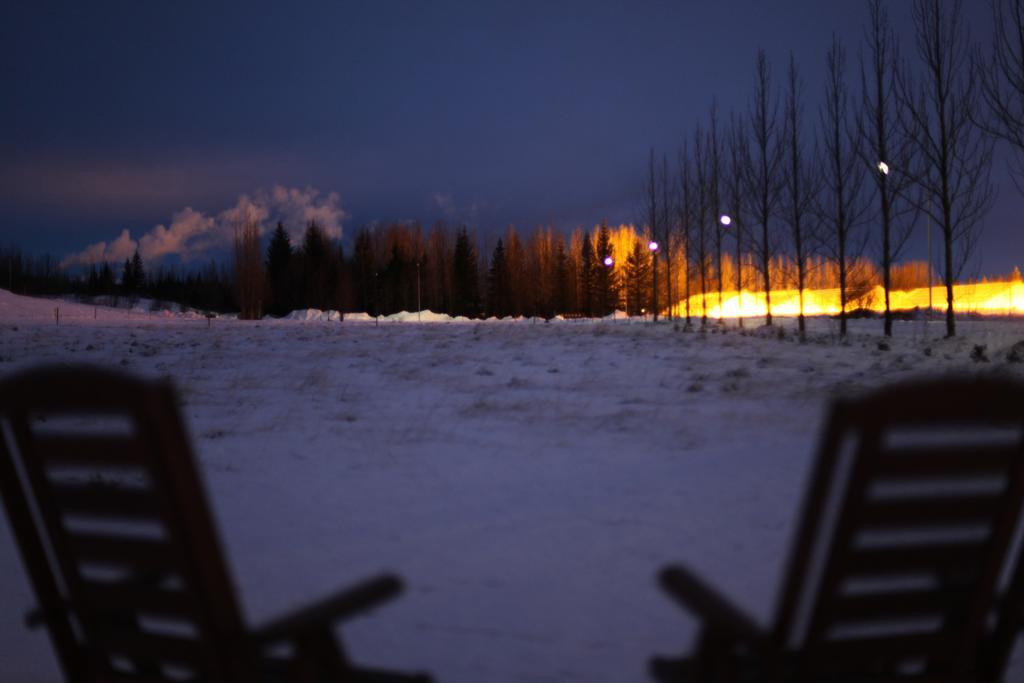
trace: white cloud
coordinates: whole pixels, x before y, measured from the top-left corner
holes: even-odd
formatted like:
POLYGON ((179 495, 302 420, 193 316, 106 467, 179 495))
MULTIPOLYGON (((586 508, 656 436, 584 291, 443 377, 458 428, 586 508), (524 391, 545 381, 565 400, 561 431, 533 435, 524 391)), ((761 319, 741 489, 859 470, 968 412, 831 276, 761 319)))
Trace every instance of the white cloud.
POLYGON ((169 225, 157 225, 135 242, 126 228, 114 242, 99 242, 66 257, 62 262, 62 266, 88 265, 94 263, 120 261, 131 256, 137 247, 143 260, 152 261, 174 254, 186 262, 200 257, 212 250, 223 248, 231 245, 235 227, 245 220, 252 219, 259 223, 263 232, 271 228, 280 220, 296 242, 310 221, 316 221, 330 238, 339 239, 342 235, 342 224, 346 216, 337 193, 332 192, 321 198, 318 189, 308 187, 304 189, 288 188, 278 185, 268 191, 259 191, 253 196, 241 195, 235 205, 215 215, 207 215, 188 206, 174 214, 169 225))
POLYGON ((81 252, 66 257, 61 263, 62 267, 108 262, 114 263, 119 262, 131 257, 137 247, 136 241, 131 239, 129 229, 124 229, 116 239, 109 243, 102 241, 91 245, 81 252))
POLYGON ((436 208, 440 210, 447 220, 471 224, 474 225, 478 223, 480 206, 477 202, 467 205, 459 206, 451 194, 436 192, 431 195, 431 201, 436 208))
POLYGON ((169 227, 159 225, 139 239, 139 251, 144 260, 155 260, 170 254, 179 254, 184 261, 190 259, 194 253, 203 252, 205 244, 217 241, 211 238, 216 235, 217 227, 213 218, 205 216, 189 206, 174 215, 169 227))
POLYGON ((339 239, 342 235, 342 223, 346 215, 341 207, 339 194, 332 192, 320 201, 316 201, 319 194, 317 189, 308 187, 303 190, 275 186, 270 195, 270 204, 276 208, 280 217, 293 239, 299 239, 309 221, 316 221, 331 239, 339 239))

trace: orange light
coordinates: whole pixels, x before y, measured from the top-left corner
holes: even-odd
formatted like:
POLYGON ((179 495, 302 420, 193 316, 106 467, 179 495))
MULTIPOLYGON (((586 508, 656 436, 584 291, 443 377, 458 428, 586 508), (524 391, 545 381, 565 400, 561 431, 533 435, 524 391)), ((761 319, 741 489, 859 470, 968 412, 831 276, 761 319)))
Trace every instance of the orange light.
MULTIPOLYGON (((959 313, 976 313, 994 315, 1024 315, 1024 281, 992 282, 954 285, 954 310, 959 313)), ((720 306, 717 292, 707 292, 703 302, 700 294, 690 297, 690 311, 701 311, 706 304, 708 317, 716 318, 745 317, 762 317, 766 315, 766 298, 763 291, 751 291, 744 289, 738 294, 735 290, 723 292, 720 306)), ((816 290, 805 290, 803 294, 803 311, 806 316, 825 315, 838 315, 840 311, 839 288, 816 290)), ((890 292, 890 309, 894 311, 927 310, 929 303, 929 287, 890 292)), ((771 311, 773 316, 798 316, 801 310, 799 291, 787 289, 771 291, 771 311)), ((884 290, 880 285, 847 300, 847 311, 864 309, 879 313, 884 312, 884 290)), ((944 285, 931 288, 931 297, 936 309, 944 310, 946 293, 944 285)), ((685 300, 673 305, 673 313, 680 316, 686 311, 685 300)))

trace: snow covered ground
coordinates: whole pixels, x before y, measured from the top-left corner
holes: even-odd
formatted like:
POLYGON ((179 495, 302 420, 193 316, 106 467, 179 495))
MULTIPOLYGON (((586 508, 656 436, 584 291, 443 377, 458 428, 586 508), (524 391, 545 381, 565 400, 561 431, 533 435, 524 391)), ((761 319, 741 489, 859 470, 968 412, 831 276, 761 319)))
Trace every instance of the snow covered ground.
MULTIPOLYGON (((647 657, 688 648, 696 623, 657 591, 653 574, 667 561, 687 563, 763 621, 769 619, 825 406, 830 397, 915 375, 956 371, 1023 375, 1024 365, 1004 360, 1011 346, 1024 338, 1024 320, 960 321, 961 338, 942 341, 942 322, 900 322, 889 350, 878 349, 880 321, 853 321, 849 344, 837 343, 834 320, 814 320, 810 343, 795 343, 790 319, 783 340, 775 332, 703 334, 626 321, 415 323, 415 314, 377 325, 371 320, 246 322, 112 309, 19 297, 0 289, 0 376, 39 363, 98 363, 149 376, 171 375, 177 385, 233 576, 250 623, 256 623, 380 570, 395 570, 407 579, 406 595, 342 629, 356 661, 432 672, 445 683, 644 682, 647 657), (969 357, 977 344, 985 344, 989 363, 969 357)), ((24 630, 22 614, 34 601, 5 518, 0 530, 0 680, 51 682, 59 679, 45 632, 24 630)), ((1024 680, 1024 657, 1018 652, 1007 680, 1024 680)))

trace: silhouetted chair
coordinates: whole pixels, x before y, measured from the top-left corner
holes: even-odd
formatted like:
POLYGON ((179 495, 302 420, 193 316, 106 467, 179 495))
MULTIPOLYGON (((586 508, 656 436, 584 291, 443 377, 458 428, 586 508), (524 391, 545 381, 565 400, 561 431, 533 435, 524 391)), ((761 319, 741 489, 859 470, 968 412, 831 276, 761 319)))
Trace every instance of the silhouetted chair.
POLYGON ((147 682, 178 680, 250 683, 258 681, 317 681, 374 682, 429 681, 428 677, 367 670, 351 665, 334 636, 331 624, 374 607, 401 592, 398 578, 384 575, 256 629, 247 629, 241 619, 171 385, 99 370, 50 368, 24 372, 0 383, 0 492, 39 604, 28 617, 29 625, 46 624, 66 680, 75 683, 147 682))
POLYGON ((766 630, 685 568, 667 567, 659 574, 662 587, 702 622, 694 654, 688 658, 651 660, 651 674, 664 683, 686 681, 917 681, 935 683, 999 681, 1020 629, 1024 592, 1018 536, 1024 490, 1024 385, 990 379, 939 379, 884 388, 860 400, 834 404, 805 499, 800 523, 772 628, 766 630))

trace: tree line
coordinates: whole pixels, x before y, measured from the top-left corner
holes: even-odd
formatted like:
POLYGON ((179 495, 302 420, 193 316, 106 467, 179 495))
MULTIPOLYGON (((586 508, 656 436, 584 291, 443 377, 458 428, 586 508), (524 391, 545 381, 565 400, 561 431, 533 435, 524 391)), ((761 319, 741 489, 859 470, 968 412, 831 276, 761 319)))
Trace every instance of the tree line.
POLYGON ((90 299, 100 297, 113 303, 120 299, 136 300, 142 298, 179 303, 183 306, 205 311, 232 312, 237 310, 234 280, 230 271, 224 264, 212 261, 203 266, 186 269, 162 266, 149 271, 137 251, 122 264, 99 263, 91 265, 86 273, 71 272, 61 267, 59 260, 49 254, 34 256, 26 254, 17 246, 0 247, 0 286, 18 294, 44 296, 75 295, 90 299))
MULTIPOLYGON (((418 223, 398 223, 360 228, 354 237, 352 254, 348 257, 340 243, 329 241, 317 223, 308 224, 300 242, 295 245, 284 225, 276 225, 261 256, 257 228, 241 229, 236 244, 236 288, 243 317, 282 316, 296 309, 313 308, 384 315, 405 311, 425 310, 465 317, 603 317, 620 310, 635 316, 656 311, 654 278, 657 259, 650 251, 651 232, 640 230, 631 225, 578 227, 567 236, 547 225, 522 233, 514 225, 487 239, 481 248, 480 237, 464 226, 453 226, 439 220, 427 229, 418 223)), ((676 267, 662 271, 660 285, 665 309, 673 300, 670 293, 700 292, 700 279, 754 284, 759 270, 752 256, 745 253, 738 262, 727 253, 699 273, 678 267, 685 258, 681 251, 673 262, 676 267)), ((768 266, 776 288, 796 289, 801 269, 806 288, 823 289, 839 287, 838 267, 822 255, 808 256, 803 270, 787 255, 775 254, 768 266)), ((847 290, 852 301, 868 307, 867 297, 880 280, 877 266, 865 257, 847 263, 847 290)), ((892 268, 893 288, 909 289, 928 285, 927 264, 910 262, 892 268)), ((706 319, 709 306, 698 312, 706 319)))
MULTIPOLYGON (((231 267, 214 262, 188 271, 164 266, 150 270, 137 253, 116 268, 104 263, 91 266, 87 273, 71 277, 49 255, 31 259, 16 249, 0 249, 0 281, 16 293, 136 299, 145 297, 209 311, 237 312, 245 319, 285 315, 296 309, 314 308, 381 315, 421 309, 467 317, 601 317, 618 310, 636 316, 655 312, 655 264, 662 258, 671 265, 656 274, 664 311, 683 297, 706 291, 690 314, 705 321, 716 300, 709 282, 722 282, 727 291, 740 282, 748 289, 760 280, 760 267, 752 253, 735 256, 724 251, 720 258, 688 272, 681 264, 687 260, 679 244, 674 245, 675 258, 650 253, 651 232, 630 225, 578 227, 567 235, 546 225, 522 233, 514 225, 484 240, 466 227, 437 222, 427 229, 414 222, 360 228, 356 233, 351 257, 315 223, 308 224, 296 244, 282 223, 265 237, 256 222, 239 227, 231 267)), ((836 289, 840 283, 838 263, 822 255, 807 255, 802 267, 788 254, 776 253, 768 265, 774 289, 836 289)), ((877 264, 862 256, 847 263, 846 294, 854 309, 873 307, 872 294, 882 278, 877 264)), ((891 286, 897 291, 927 286, 930 276, 925 262, 907 262, 891 267, 891 286)))

